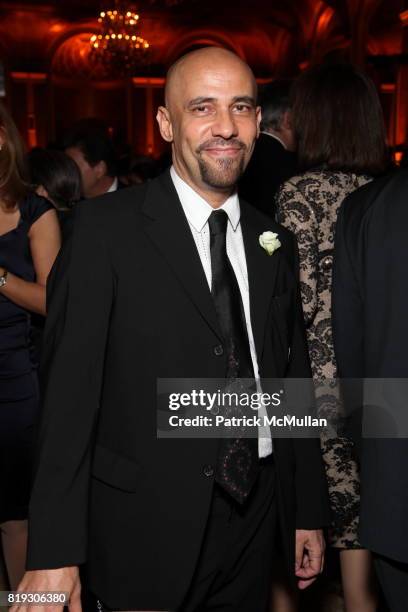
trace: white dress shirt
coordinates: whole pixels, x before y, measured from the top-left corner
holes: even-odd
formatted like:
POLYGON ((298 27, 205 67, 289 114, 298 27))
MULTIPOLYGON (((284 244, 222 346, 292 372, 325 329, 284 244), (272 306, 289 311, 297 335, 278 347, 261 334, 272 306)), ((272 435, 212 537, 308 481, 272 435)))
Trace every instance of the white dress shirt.
MULTIPOLYGON (((227 254, 236 277, 241 295, 244 311, 252 362, 258 391, 261 392, 257 358, 250 317, 250 302, 248 278, 245 252, 240 221, 240 208, 238 196, 236 193, 229 197, 220 208, 227 213, 229 221, 227 227, 226 244, 227 254)), ((210 250, 210 235, 208 220, 214 209, 178 175, 173 166, 170 173, 184 212, 187 218, 207 280, 210 291, 212 282, 211 257, 210 250)), ((269 427, 260 427, 259 432, 258 446, 259 452, 259 457, 266 457, 272 453, 272 444, 269 427)), ((261 418, 267 414, 264 406, 256 412, 261 418)))

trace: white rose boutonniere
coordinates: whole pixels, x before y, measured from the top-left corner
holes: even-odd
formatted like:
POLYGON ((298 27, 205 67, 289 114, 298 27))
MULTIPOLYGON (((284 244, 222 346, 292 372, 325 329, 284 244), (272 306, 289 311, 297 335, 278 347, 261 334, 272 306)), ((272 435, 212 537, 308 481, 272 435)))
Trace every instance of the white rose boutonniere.
POLYGON ((259 237, 259 243, 262 248, 264 248, 268 255, 272 255, 276 249, 277 250, 281 246, 281 242, 278 238, 278 234, 270 231, 264 231, 259 237))

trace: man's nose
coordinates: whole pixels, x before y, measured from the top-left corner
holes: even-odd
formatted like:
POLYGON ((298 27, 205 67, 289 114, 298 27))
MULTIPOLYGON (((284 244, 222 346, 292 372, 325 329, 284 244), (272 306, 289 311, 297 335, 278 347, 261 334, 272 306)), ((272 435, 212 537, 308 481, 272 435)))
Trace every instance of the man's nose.
POLYGON ((225 139, 238 136, 238 129, 236 124, 234 118, 233 114, 228 110, 223 111, 218 111, 214 122, 212 126, 212 132, 213 136, 219 136, 225 139))

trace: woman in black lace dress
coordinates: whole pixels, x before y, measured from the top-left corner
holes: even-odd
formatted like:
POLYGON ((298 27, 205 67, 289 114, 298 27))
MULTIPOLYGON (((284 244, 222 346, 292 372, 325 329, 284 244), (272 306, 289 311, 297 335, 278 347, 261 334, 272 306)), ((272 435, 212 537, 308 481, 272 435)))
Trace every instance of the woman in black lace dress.
POLYGON ((45 285, 47 276, 60 246, 60 235, 57 217, 53 206, 44 199, 30 193, 24 180, 23 148, 16 128, 4 107, 0 103, 0 488, 0 528, 3 550, 11 589, 15 590, 24 572, 27 531, 27 510, 30 480, 32 445, 39 404, 37 376, 30 339, 30 312, 45 314, 45 285))
MULTIPOLYGON (((330 418, 334 424, 342 411, 336 383, 336 366, 331 327, 331 291, 334 233, 339 207, 346 196, 386 169, 386 147, 382 112, 375 86, 367 76, 349 65, 323 65, 314 68, 300 76, 294 85, 292 113, 298 141, 299 164, 304 171, 285 183, 277 197, 278 220, 296 234, 299 245, 301 293, 319 416, 330 418)), ((320 440, 326 468, 332 512, 332 524, 329 534, 329 544, 339 550, 346 612, 375 612, 376 602, 371 586, 371 564, 369 552, 362 549, 358 541, 359 488, 358 467, 353 457, 351 440, 327 431, 320 440)))
MULTIPOLYGON (((335 426, 342 409, 336 382, 336 363, 333 346, 331 322, 331 290, 334 234, 338 210, 345 197, 385 170, 387 161, 383 116, 375 87, 366 75, 349 65, 326 65, 316 67, 301 75, 295 83, 293 94, 293 121, 298 140, 298 159, 303 172, 284 183, 277 197, 278 220, 296 234, 299 247, 301 288, 304 314, 319 416, 327 416, 335 426)), ((376 603, 371 584, 371 564, 369 552, 361 548, 358 539, 359 488, 358 467, 353 457, 351 440, 329 431, 320 438, 329 488, 332 514, 332 525, 329 531, 329 544, 339 550, 344 596, 347 612, 375 612, 376 603)))

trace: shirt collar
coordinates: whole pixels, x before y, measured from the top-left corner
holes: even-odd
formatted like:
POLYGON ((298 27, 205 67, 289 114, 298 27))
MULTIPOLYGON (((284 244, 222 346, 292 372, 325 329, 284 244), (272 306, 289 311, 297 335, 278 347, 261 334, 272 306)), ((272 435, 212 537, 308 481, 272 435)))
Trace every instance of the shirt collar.
MULTIPOLYGON (((196 231, 201 232, 208 221, 209 216, 214 210, 208 202, 204 199, 178 175, 173 165, 170 170, 170 173, 184 212, 190 224, 194 227, 196 231)), ((240 208, 238 194, 235 191, 224 203, 219 209, 225 210, 227 214, 233 230, 236 231, 238 225, 240 220, 240 208)))
POLYGON ((287 149, 287 148, 285 144, 281 138, 280 138, 275 134, 265 131, 261 131, 262 134, 265 134, 273 138, 279 142, 283 147, 286 151, 287 149))
POLYGON ((107 193, 115 192, 118 188, 118 179, 119 178, 115 177, 112 184, 108 190, 107 193))

